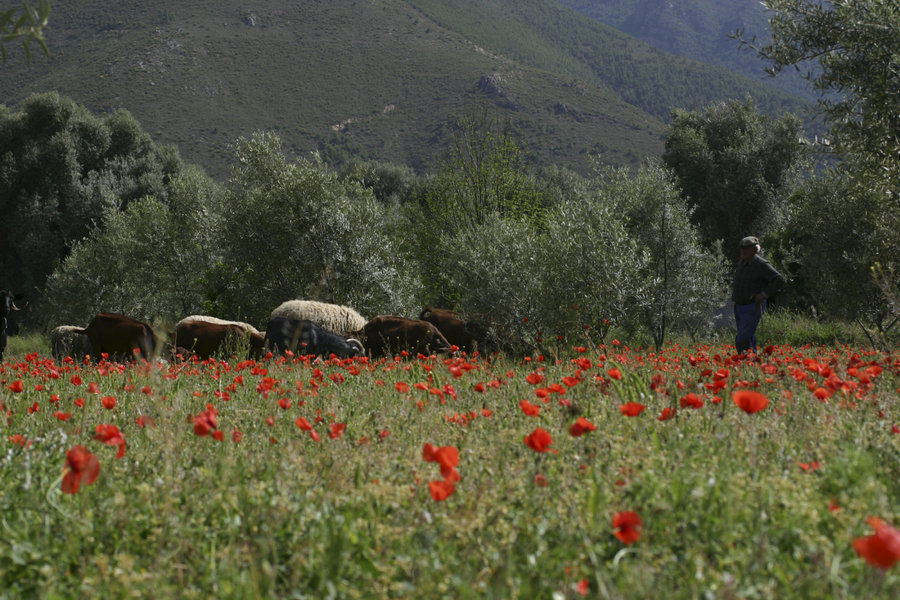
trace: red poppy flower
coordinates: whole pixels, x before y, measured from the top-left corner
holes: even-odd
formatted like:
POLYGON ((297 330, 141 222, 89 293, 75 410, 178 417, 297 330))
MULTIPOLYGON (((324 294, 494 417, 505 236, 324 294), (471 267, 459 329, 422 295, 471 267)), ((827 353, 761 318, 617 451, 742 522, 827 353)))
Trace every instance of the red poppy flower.
POLYGON ((544 375, 535 371, 526 376, 526 382, 532 385, 536 385, 544 381, 545 378, 544 375))
POLYGON ((583 417, 579 417, 577 421, 570 426, 569 433, 574 437, 579 437, 587 432, 596 430, 596 426, 583 417))
POLYGON ((197 436, 203 437, 209 435, 211 431, 215 430, 217 426, 217 412, 211 405, 207 405, 207 409, 195 417, 194 418, 194 431, 197 436))
POLYGON ((749 390, 740 390, 732 393, 732 399, 739 408, 748 414, 752 414, 764 410, 768 405, 769 399, 762 393, 749 390))
POLYGON ((427 462, 436 462, 440 465, 442 475, 446 478, 451 478, 455 476, 458 480, 458 473, 455 472, 455 467, 459 465, 459 456, 458 449, 453 446, 436 447, 426 442, 423 448, 423 459, 427 462))
POLYGON ((876 531, 873 535, 854 539, 852 545, 856 552, 870 564, 882 569, 888 569, 900 560, 900 531, 885 523, 880 519, 871 516, 866 522, 876 531))
POLYGON ((576 586, 575 590, 579 595, 583 596, 587 596, 590 588, 589 585, 589 581, 586 579, 582 579, 576 586))
POLYGON ((140 415, 135 418, 135 423, 138 427, 143 428, 148 426, 155 429, 155 422, 153 418, 149 416, 145 415, 140 415))
POLYGON ((629 402, 620 406, 620 412, 624 415, 629 417, 633 417, 637 416, 643 412, 646 408, 643 404, 635 402, 629 402))
POLYGON ((116 397, 112 396, 106 396, 101 399, 102 404, 105 409, 110 410, 116 406, 117 401, 116 397))
POLYGON ((115 458, 121 458, 125 455, 126 447, 126 443, 124 437, 119 429, 116 425, 106 424, 100 424, 95 429, 96 435, 92 438, 107 445, 120 447, 115 458))
POLYGON ((689 393, 680 399, 680 403, 681 407, 686 408, 691 407, 689 408, 698 409, 703 407, 704 403, 702 399, 694 393, 689 393))
POLYGON ((14 393, 20 393, 24 390, 24 386, 22 380, 16 380, 11 384, 7 385, 8 389, 14 393))
POLYGON ((81 483, 88 485, 92 484, 97 478, 99 474, 100 466, 97 457, 84 447, 80 445, 77 445, 66 452, 66 465, 67 469, 62 481, 62 489, 63 493, 74 494, 78 492, 81 483))
POLYGON ((664 421, 670 419, 676 415, 676 409, 671 407, 665 407, 658 418, 659 421, 664 421))
POLYGON ((68 412, 56 411, 53 413, 55 417, 61 421, 66 421, 70 419, 72 414, 68 412))
POLYGON ((555 452, 555 450, 549 448, 553 442, 551 435, 545 430, 539 427, 530 434, 524 437, 524 442, 533 450, 537 452, 546 452, 551 451, 555 452))
POLYGON ((329 437, 332 439, 336 439, 341 438, 346 428, 346 423, 334 423, 330 425, 329 437))
POLYGON ((613 518, 612 523, 616 537, 625 544, 630 544, 639 540, 641 535, 642 520, 636 512, 630 511, 622 511, 615 514, 613 518))
POLYGON ((313 429, 312 425, 306 418, 301 416, 295 420, 295 425, 299 428, 304 431, 309 431, 313 429))
POLYGON ((607 371, 608 376, 613 379, 620 380, 622 379, 622 374, 621 372, 618 368, 614 367, 607 371))
POLYGON ((546 487, 550 485, 545 475, 539 473, 534 476, 534 483, 539 487, 546 487))
POLYGON ((432 498, 436 501, 442 501, 451 495, 452 495, 455 489, 455 484, 444 480, 430 481, 428 485, 432 498))
POLYGON ((519 404, 522 411, 525 415, 530 416, 537 417, 540 411, 540 407, 532 404, 526 400, 522 399, 519 404))

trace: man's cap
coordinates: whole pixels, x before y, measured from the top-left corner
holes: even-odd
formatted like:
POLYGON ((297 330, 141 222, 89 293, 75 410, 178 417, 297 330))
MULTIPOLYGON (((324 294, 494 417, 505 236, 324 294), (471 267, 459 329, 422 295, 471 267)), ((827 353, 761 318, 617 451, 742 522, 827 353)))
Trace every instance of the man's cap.
POLYGON ((741 240, 739 245, 741 248, 754 246, 759 245, 759 241, 757 237, 751 236, 747 236, 749 237, 745 237, 741 240))

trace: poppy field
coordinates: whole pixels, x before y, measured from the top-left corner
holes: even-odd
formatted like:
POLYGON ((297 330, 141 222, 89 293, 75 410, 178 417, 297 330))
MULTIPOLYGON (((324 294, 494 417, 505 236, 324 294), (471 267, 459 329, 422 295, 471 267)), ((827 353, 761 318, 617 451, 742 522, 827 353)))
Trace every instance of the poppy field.
POLYGON ((732 346, 667 346, 658 353, 613 342, 609 346, 568 348, 552 358, 400 357, 379 360, 294 357, 173 363, 58 362, 39 353, 7 357, 0 368, 0 528, 0 597, 371 598, 375 597, 618 598, 896 598, 900 586, 900 355, 847 347, 769 346, 757 356, 735 356, 732 346))

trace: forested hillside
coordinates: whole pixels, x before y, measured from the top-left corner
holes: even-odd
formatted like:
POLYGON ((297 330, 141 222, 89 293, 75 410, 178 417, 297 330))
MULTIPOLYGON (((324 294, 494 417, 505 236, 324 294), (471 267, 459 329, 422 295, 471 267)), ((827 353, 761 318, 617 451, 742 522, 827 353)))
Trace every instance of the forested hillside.
POLYGON ((755 37, 760 44, 770 40, 769 15, 762 3, 756 0, 681 0, 674 2, 667 0, 560 0, 561 3, 591 18, 613 27, 655 47, 679 56, 723 67, 757 81, 761 81, 802 98, 813 99, 814 95, 800 72, 788 72, 776 78, 769 77, 764 70, 765 64, 752 52, 741 48, 732 35, 743 30, 748 40, 755 37))
POLYGON ((175 144, 187 161, 198 163, 221 179, 227 174, 228 147, 239 136, 262 130, 278 132, 294 155, 316 150, 332 165, 354 156, 403 164, 422 172, 431 168, 451 140, 449 124, 486 106, 502 110, 531 164, 558 164, 586 173, 591 154, 608 164, 636 166, 648 156, 660 156, 663 125, 673 107, 695 108, 716 100, 754 96, 761 109, 772 114, 803 109, 794 99, 731 73, 669 55, 548 0, 498 1, 475 3, 389 0, 385 2, 289 2, 282 0, 253 4, 224 0, 185 3, 166 0, 155 2, 56 2, 47 34, 52 59, 37 55, 29 68, 14 54, 0 72, 0 102, 16 107, 33 92, 59 91, 100 115, 125 107, 159 143, 175 144))

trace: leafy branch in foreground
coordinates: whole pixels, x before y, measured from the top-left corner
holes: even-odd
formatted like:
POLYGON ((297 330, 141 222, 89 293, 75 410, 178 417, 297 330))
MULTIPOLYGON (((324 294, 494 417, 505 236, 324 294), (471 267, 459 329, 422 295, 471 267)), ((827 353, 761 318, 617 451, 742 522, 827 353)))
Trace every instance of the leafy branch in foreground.
POLYGON ((46 56, 49 57, 49 50, 44 39, 43 31, 49 21, 50 6, 48 1, 42 1, 38 7, 34 8, 24 1, 21 9, 11 9, 0 13, 0 55, 3 61, 7 60, 6 44, 20 41, 24 50, 27 63, 31 62, 30 43, 35 42, 40 46, 46 56))

